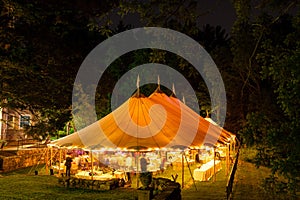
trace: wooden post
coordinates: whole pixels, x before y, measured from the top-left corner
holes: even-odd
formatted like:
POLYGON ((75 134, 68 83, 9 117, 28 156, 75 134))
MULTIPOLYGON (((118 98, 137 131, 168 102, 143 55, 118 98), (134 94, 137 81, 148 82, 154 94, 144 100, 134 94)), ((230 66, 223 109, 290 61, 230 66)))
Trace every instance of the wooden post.
POLYGON ((53 153, 53 149, 51 145, 50 147, 50 157, 49 166, 52 167, 52 163, 53 153))
POLYGON ((48 165, 49 156, 48 147, 46 149, 46 174, 47 174, 49 170, 48 165))
POLYGON ((58 170, 59 173, 59 177, 61 174, 61 169, 60 168, 62 156, 61 148, 59 148, 59 154, 60 152, 59 157, 59 164, 58 168, 59 166, 59 172, 58 170))
POLYGON ((184 188, 184 150, 182 153, 182 188, 184 188))
MULTIPOLYGON (((68 152, 68 149, 65 149, 64 154, 64 160, 66 161, 67 156, 68 152)), ((66 171, 66 166, 64 164, 63 173, 67 172, 66 171)))

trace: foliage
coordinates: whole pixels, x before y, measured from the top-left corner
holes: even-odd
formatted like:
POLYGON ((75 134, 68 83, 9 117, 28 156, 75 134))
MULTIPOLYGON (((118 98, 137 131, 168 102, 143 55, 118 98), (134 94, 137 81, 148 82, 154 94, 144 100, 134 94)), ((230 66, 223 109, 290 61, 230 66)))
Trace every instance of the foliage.
POLYGON ((256 156, 257 154, 257 150, 256 146, 252 146, 250 147, 245 145, 245 146, 241 148, 240 153, 241 151, 239 158, 240 160, 245 161, 251 163, 255 163, 256 156))
MULTIPOLYGON (((264 1, 262 12, 252 23, 250 18, 243 18, 247 24, 252 24, 248 33, 252 38, 256 38, 256 43, 250 52, 237 54, 237 59, 246 61, 244 62, 249 68, 249 73, 243 85, 250 87, 255 80, 251 78, 251 74, 256 71, 259 75, 254 75, 255 79, 259 82, 256 93, 257 97, 252 103, 256 103, 257 106, 251 106, 252 111, 248 110, 243 130, 240 132, 246 144, 251 145, 256 145, 258 152, 256 158, 256 164, 259 166, 264 165, 270 167, 272 172, 270 178, 266 180, 265 186, 269 189, 273 189, 275 193, 287 192, 292 195, 296 194, 298 185, 297 181, 300 177, 299 170, 300 164, 299 121, 299 103, 300 96, 299 83, 300 79, 299 62, 299 42, 297 38, 299 37, 299 12, 295 15, 287 15, 288 10, 293 6, 299 6, 299 2, 295 1, 290 1, 280 4, 274 4, 275 1, 264 1), (274 17, 266 13, 266 8, 275 10, 279 9, 278 16, 274 17), (286 180, 277 180, 277 175, 282 175, 286 180), (247 58, 249 61, 247 65, 247 58)), ((238 1, 238 9, 242 6, 238 1)), ((241 39, 244 37, 236 36, 241 39)))
MULTIPOLYGON (((204 46, 214 56, 217 63, 226 67, 228 62, 227 57, 229 50, 229 40, 223 28, 206 25, 202 29, 198 27, 197 20, 210 11, 197 11, 197 2, 193 0, 185 1, 177 0, 172 2, 146 1, 100 1, 93 0, 86 3, 79 1, 72 2, 65 0, 58 3, 51 0, 42 1, 21 1, 1 0, 1 9, 0 49, 1 53, 0 70, 1 77, 0 106, 16 109, 26 109, 34 112, 36 121, 33 126, 27 128, 28 133, 34 137, 45 137, 56 134, 58 130, 62 130, 66 123, 71 120, 79 121, 82 126, 78 125, 77 130, 88 124, 81 123, 82 119, 72 118, 71 113, 91 105, 87 101, 85 105, 78 105, 75 109, 71 110, 72 87, 79 67, 83 59, 92 48, 111 35, 133 28, 133 25, 127 25, 123 21, 113 20, 112 16, 117 13, 124 18, 130 15, 138 15, 138 19, 143 25, 167 27, 180 31, 189 35, 204 46)), ((201 106, 206 110, 210 109, 210 102, 206 88, 200 76, 189 63, 174 55, 158 50, 146 50, 132 52, 117 59, 105 72, 101 84, 97 89, 96 100, 96 111, 99 119, 110 112, 110 98, 113 86, 121 76, 129 70, 139 65, 150 62, 157 62, 169 65, 180 71, 191 83, 195 90, 198 97, 201 101, 201 106)), ((142 89, 149 93, 153 86, 148 86, 142 89)))
POLYGON ((241 131, 243 136, 244 144, 251 147, 251 146, 256 145, 257 142, 260 141, 259 145, 265 145, 264 143, 265 141, 260 139, 267 137, 269 129, 272 125, 272 121, 266 116, 262 113, 260 112, 256 112, 254 113, 250 113, 247 115, 247 119, 246 123, 244 127, 241 131))
POLYGON ((30 111, 35 114, 36 122, 34 126, 28 129, 29 133, 35 137, 40 135, 44 136, 49 134, 53 134, 58 130, 62 128, 66 122, 70 120, 71 112, 70 108, 72 92, 72 87, 76 74, 78 68, 84 57, 90 50, 93 46, 103 39, 99 33, 90 31, 87 25, 90 19, 90 15, 105 10, 109 9, 110 5, 105 1, 101 1, 101 6, 95 1, 91 1, 90 4, 84 4, 79 1, 72 2, 66 1, 55 2, 50 0, 44 1, 21 1, 1 0, 1 7, 0 48, 1 55, 0 62, 1 87, 0 92, 0 106, 15 109, 25 109, 30 111))

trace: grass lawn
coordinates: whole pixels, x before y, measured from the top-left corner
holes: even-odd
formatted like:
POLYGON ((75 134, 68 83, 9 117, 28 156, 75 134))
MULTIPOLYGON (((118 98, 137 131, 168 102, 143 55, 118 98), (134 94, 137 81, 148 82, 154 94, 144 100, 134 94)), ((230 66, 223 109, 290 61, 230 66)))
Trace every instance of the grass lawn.
MULTIPOLYGON (((132 188, 120 188, 109 191, 96 191, 80 189, 70 189, 62 187, 58 183, 57 177, 48 175, 46 175, 44 166, 37 168, 39 175, 34 175, 35 168, 29 168, 18 170, 0 175, 0 195, 1 199, 67 199, 78 199, 76 198, 85 199, 120 199, 133 200, 137 198, 136 187, 137 186, 135 176, 133 179, 132 188)), ((224 199, 225 195, 225 188, 226 184, 225 169, 223 165, 223 169, 217 173, 216 183, 212 180, 205 182, 196 182, 197 192, 194 185, 188 168, 185 169, 185 186, 182 190, 182 200, 189 199, 224 199)), ((178 174, 177 182, 181 183, 182 176, 181 169, 173 169, 171 168, 161 174, 157 175, 157 177, 163 177, 171 179, 171 175, 178 174)), ((191 167, 191 173, 197 167, 195 165, 191 167)))
POLYGON ((237 199, 237 200, 241 199, 246 200, 265 200, 272 199, 264 190, 262 186, 263 180, 263 179, 269 175, 270 171, 268 168, 262 167, 258 168, 258 169, 251 163, 241 160, 239 160, 239 162, 235 177, 233 189, 233 199, 237 199))
MULTIPOLYGON (((264 179, 270 175, 270 169, 265 167, 256 168, 255 165, 246 161, 253 161, 255 156, 256 152, 252 147, 247 149, 241 149, 239 162, 237 170, 235 177, 233 189, 233 199, 252 200, 279 200, 283 199, 284 200, 293 199, 285 194, 273 194, 269 192, 266 192, 262 186, 264 179)), ((300 199, 299 193, 296 199, 300 199)), ((283 179, 283 177, 280 178, 283 179)))
POLYGON ((213 177, 209 181, 203 182, 197 181, 195 182, 196 188, 195 187, 192 180, 190 178, 189 183, 190 184, 186 184, 186 187, 182 189, 182 194, 183 200, 194 200, 203 199, 216 200, 225 199, 226 195, 226 191, 225 193, 227 181, 227 177, 225 174, 225 166, 223 163, 222 170, 217 173, 216 176, 216 180, 215 182, 213 177))
MULTIPOLYGON (((221 171, 217 172, 216 181, 212 178, 208 181, 201 182, 199 181, 195 181, 195 185, 194 183, 190 173, 189 169, 186 167, 184 171, 184 187, 182 190, 182 199, 184 200, 188 200, 207 199, 216 200, 225 199, 226 195, 225 190, 226 189, 227 177, 225 174, 225 161, 221 161, 223 162, 221 171)), ((178 174, 177 183, 178 181, 181 185, 182 183, 182 174, 180 168, 179 170, 169 169, 166 173, 159 175, 162 177, 170 178, 172 174, 178 174)), ((193 175, 193 173, 194 169, 198 166, 195 165, 191 166, 191 171, 193 175)))
POLYGON ((104 191, 99 192, 77 189, 69 189, 61 187, 57 185, 57 178, 52 176, 33 176, 16 175, 8 177, 2 177, 0 180, 1 187, 0 189, 1 199, 78 199, 76 198, 85 199, 131 199, 135 199, 135 194, 133 190, 126 190, 118 189, 118 192, 114 191, 104 191))
POLYGON ((48 175, 42 175, 46 173, 44 172, 44 168, 38 168, 39 175, 34 175, 34 169, 29 175, 30 168, 19 170, 13 172, 1 174, 3 175, 0 178, 0 199, 18 199, 22 200, 33 199, 67 199, 101 199, 105 200, 120 199, 132 200, 136 199, 136 193, 135 189, 130 189, 119 188, 115 190, 107 191, 96 191, 80 189, 71 189, 65 188, 59 185, 57 177, 48 175))

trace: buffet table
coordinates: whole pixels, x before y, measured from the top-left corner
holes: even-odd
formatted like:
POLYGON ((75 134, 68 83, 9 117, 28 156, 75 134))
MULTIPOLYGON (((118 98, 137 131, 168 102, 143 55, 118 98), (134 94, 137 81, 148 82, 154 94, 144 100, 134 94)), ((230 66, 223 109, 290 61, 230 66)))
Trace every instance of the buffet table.
MULTIPOLYGON (((194 180, 201 181, 208 181, 214 174, 214 160, 212 160, 207 163, 203 165, 199 168, 195 169, 194 172, 193 177, 194 175, 194 180)), ((215 172, 220 171, 222 169, 221 162, 220 160, 216 160, 215 163, 215 172)))
MULTIPOLYGON (((178 158, 177 160, 172 163, 173 167, 173 170, 180 170, 182 167, 182 158, 178 158)), ((189 165, 190 166, 194 164, 195 164, 195 160, 194 159, 184 158, 184 165, 185 167, 189 165)))
POLYGON ((212 160, 213 158, 213 156, 205 154, 206 155, 199 155, 199 159, 200 163, 205 164, 212 160))

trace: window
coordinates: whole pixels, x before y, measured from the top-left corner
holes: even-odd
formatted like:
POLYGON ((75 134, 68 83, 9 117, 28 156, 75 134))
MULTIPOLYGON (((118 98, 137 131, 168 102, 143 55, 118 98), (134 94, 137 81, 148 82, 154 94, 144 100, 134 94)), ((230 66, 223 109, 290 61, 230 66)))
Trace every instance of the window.
POLYGON ((8 115, 7 118, 7 125, 8 129, 14 129, 15 127, 15 116, 11 115, 8 115))
POLYGON ((20 128, 23 128, 30 125, 30 116, 24 116, 20 115, 20 128))

